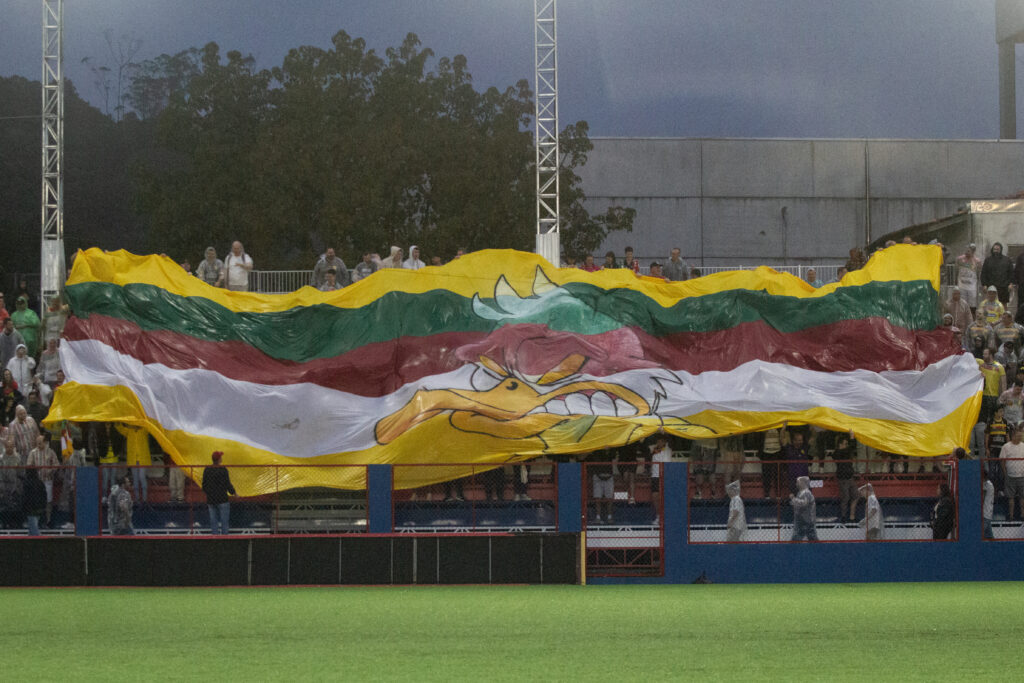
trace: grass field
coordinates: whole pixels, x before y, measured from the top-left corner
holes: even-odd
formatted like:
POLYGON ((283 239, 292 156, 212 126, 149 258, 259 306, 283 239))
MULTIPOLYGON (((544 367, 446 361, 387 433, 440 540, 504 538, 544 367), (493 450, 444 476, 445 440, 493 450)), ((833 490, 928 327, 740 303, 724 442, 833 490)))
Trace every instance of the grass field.
POLYGON ((1019 667, 1013 663, 1024 639, 1024 586, 1018 583, 941 583, 929 584, 344 588, 169 589, 0 589, 0 669, 3 680, 324 680, 328 679, 483 680, 858 680, 1013 680, 1019 667))

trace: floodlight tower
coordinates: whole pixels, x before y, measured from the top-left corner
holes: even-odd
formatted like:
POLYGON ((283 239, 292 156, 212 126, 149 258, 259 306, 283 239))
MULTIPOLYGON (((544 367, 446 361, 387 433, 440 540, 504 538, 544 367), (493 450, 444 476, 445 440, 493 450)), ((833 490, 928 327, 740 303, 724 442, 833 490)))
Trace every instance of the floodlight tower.
POLYGON ((556 0, 534 0, 535 26, 535 139, 536 161, 535 165, 537 218, 536 231, 536 252, 556 266, 560 266, 560 226, 558 116, 556 20, 556 0))
POLYGON ((63 0, 43 0, 42 46, 43 50, 42 75, 42 183, 41 206, 42 229, 41 250, 41 298, 45 305, 61 293, 65 274, 65 263, 63 241, 63 153, 64 112, 63 53, 63 0))

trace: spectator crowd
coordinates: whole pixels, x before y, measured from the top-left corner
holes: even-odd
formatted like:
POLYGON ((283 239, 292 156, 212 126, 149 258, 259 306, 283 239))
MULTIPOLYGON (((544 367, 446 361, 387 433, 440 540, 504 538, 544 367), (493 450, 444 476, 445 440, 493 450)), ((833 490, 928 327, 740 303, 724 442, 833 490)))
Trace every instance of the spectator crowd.
MULTIPOLYGON (((0 467, 0 521, 23 520, 31 531, 52 522, 54 505, 67 510, 75 481, 60 481, 57 465, 94 463, 122 466, 104 468, 103 494, 122 510, 126 497, 139 503, 147 500, 147 477, 143 468, 151 462, 149 438, 144 430, 130 425, 68 424, 57 434, 41 429, 55 390, 65 381, 60 359, 60 336, 69 309, 57 298, 42 312, 38 296, 21 280, 10 313, 0 292, 0 467), (34 475, 11 474, 17 467, 39 467, 34 475)), ((618 485, 628 504, 635 504, 637 475, 649 476, 652 496, 659 496, 659 465, 680 452, 688 453, 693 498, 730 500, 729 535, 741 538, 746 529, 743 501, 758 484, 763 497, 791 504, 796 519, 814 518, 813 493, 800 483, 811 475, 828 473, 837 483, 840 521, 857 522, 858 504, 864 502, 862 522, 870 538, 880 538, 885 524, 880 504, 865 474, 880 473, 938 472, 939 464, 866 448, 849 433, 834 433, 811 426, 783 427, 759 433, 689 441, 663 435, 643 443, 589 455, 596 520, 611 522, 616 507, 611 503, 618 485), (750 453, 756 453, 757 484, 743 477, 750 453)), ((953 261, 956 277, 943 304, 943 323, 976 358, 984 383, 982 411, 972 437, 970 455, 988 460, 986 485, 992 488, 992 499, 1007 498, 1010 518, 1024 518, 1024 445, 1017 449, 1024 424, 1023 310, 1016 295, 1024 283, 1024 253, 1013 262, 997 241, 982 261, 973 243, 953 261)), ((407 252, 395 245, 385 257, 369 251, 350 269, 334 248, 326 248, 313 265, 308 284, 322 291, 337 291, 384 268, 419 269, 444 263, 440 255, 425 256, 415 244, 407 252)), ((247 292, 255 261, 236 240, 222 261, 214 247, 208 247, 194 271, 187 261, 180 265, 208 285, 247 292)), ((511 473, 498 469, 481 476, 489 498, 500 499, 511 480, 515 500, 527 500, 527 465, 517 465, 511 473)), ((579 263, 569 254, 561 265, 593 272, 604 269, 642 270, 632 248, 627 246, 621 258, 611 250, 599 265, 588 252, 579 263)), ((700 269, 687 264, 677 246, 665 260, 649 263, 649 276, 679 282, 701 276, 700 269)), ((854 248, 832 282, 866 264, 865 252, 854 248)), ((169 474, 170 500, 181 500, 185 476, 174 467, 169 474)), ((445 483, 445 499, 462 499, 463 481, 445 483)), ((811 268, 804 278, 814 288, 825 284, 811 268)), ((814 528, 801 522, 799 536, 813 541, 814 528)), ((459 248, 453 260, 467 253, 459 248)))

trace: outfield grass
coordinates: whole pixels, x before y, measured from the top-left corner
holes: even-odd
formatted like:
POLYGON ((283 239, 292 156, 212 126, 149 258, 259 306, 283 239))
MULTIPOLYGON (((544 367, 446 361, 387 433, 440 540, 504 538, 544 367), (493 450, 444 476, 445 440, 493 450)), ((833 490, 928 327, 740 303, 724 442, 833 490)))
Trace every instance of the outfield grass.
POLYGON ((1018 671, 1017 657, 1024 638, 1024 592, 1020 583, 936 583, 930 584, 342 588, 180 589, 0 589, 0 668, 4 680, 161 679, 281 680, 370 679, 447 680, 656 680, 696 678, 730 680, 1012 680, 1018 671))

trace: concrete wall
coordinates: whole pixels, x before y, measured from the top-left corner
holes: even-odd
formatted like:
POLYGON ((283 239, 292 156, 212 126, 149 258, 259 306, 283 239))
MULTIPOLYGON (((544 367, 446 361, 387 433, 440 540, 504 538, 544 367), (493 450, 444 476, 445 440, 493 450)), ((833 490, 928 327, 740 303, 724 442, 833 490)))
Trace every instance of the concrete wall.
POLYGON ((633 234, 613 234, 600 249, 620 252, 628 244, 634 246, 644 263, 651 258, 665 258, 672 246, 680 246, 687 261, 710 266, 845 261, 849 250, 893 230, 947 216, 972 199, 1004 198, 1024 188, 1024 141, 705 139, 594 138, 594 149, 581 173, 589 210, 599 211, 614 203, 638 210, 633 234))

